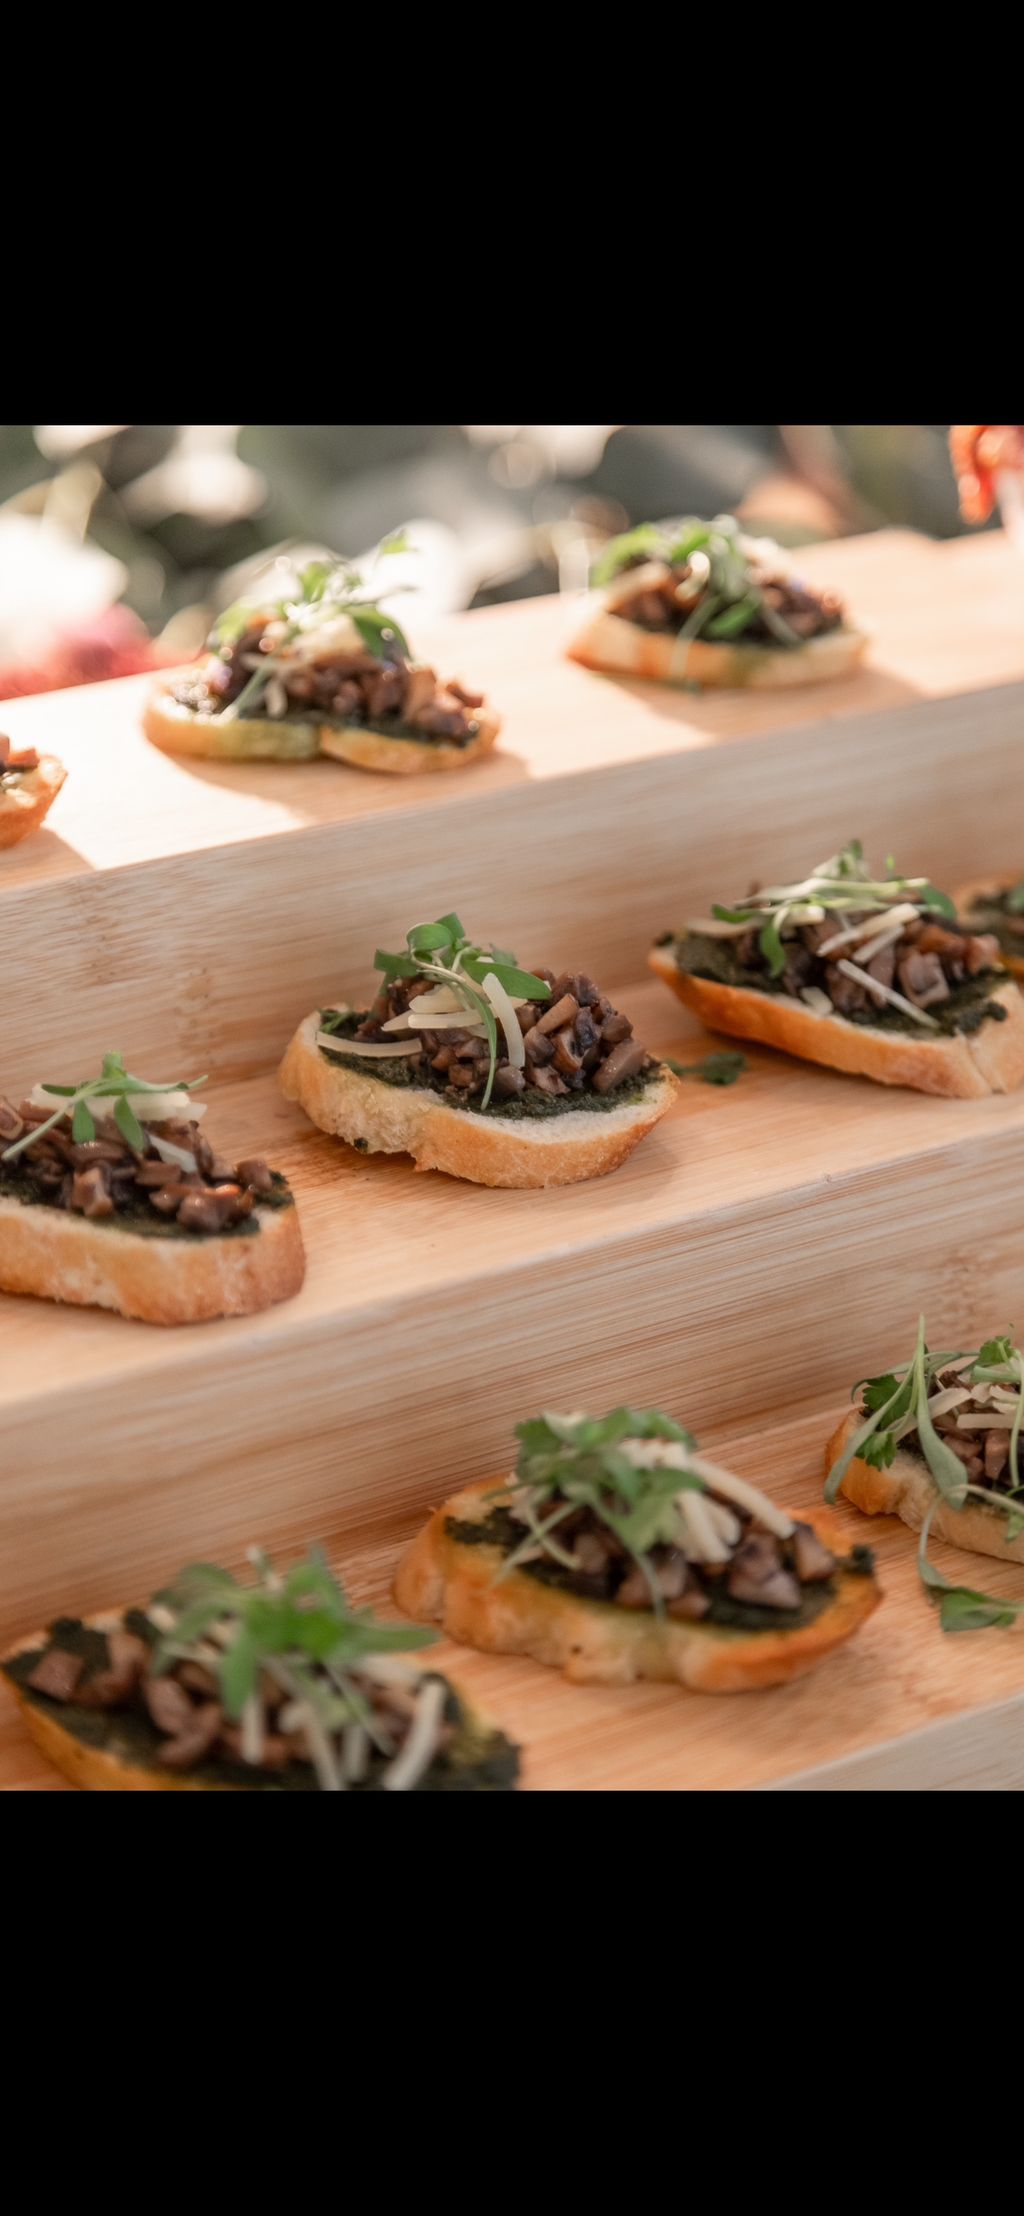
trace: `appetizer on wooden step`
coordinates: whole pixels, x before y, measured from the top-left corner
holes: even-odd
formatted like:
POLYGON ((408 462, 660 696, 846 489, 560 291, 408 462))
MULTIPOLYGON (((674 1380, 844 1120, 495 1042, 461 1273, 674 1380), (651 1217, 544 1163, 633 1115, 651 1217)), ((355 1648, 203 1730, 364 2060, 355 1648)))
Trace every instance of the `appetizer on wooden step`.
POLYGON ((243 1585, 227 1572, 207 1564, 191 1567, 144 1608, 91 1619, 61 1618, 9 1654, 1 1665, 19 1700, 30 1733, 47 1757, 78 1786, 99 1791, 460 1791, 513 1789, 518 1771, 518 1750, 496 1729, 477 1715, 445 1678, 406 1659, 407 1651, 430 1644, 432 1635, 353 1613, 319 1549, 281 1575, 258 1549, 250 1552, 256 1579, 243 1585))
POLYGON ((436 1169, 489 1186, 542 1187, 585 1180, 616 1168, 667 1110, 676 1090, 675 1078, 633 1036, 632 1024, 585 974, 521 971, 514 957, 468 940, 457 915, 410 930, 404 952, 374 957, 383 980, 369 1013, 338 1007, 312 1013, 300 1026, 281 1065, 280 1080, 286 1097, 299 1102, 317 1125, 365 1151, 409 1153, 419 1169, 436 1169))
POLYGON ((804 1673, 869 1617, 880 1599, 868 1550, 841 1555, 828 1516, 794 1520, 754 1486, 699 1454, 689 1433, 661 1412, 618 1408, 602 1419, 548 1414, 516 1427, 521 1446, 515 1473, 506 1482, 474 1482, 443 1504, 409 1549, 395 1578, 395 1598, 412 1617, 440 1621, 450 1636, 489 1650, 527 1654, 579 1681, 622 1684, 641 1678, 676 1681, 704 1691, 739 1691, 780 1683, 804 1673))
POLYGON ((595 570, 594 584, 607 590, 570 651, 571 657, 589 667, 688 686, 767 689, 810 683, 844 674, 859 660, 867 643, 863 634, 850 627, 837 596, 810 587, 789 574, 789 559, 773 541, 749 538, 734 518, 722 515, 709 523, 692 518, 659 524, 644 524, 612 541, 595 570))
POLYGON ((991 935, 997 940, 1002 961, 1007 970, 1018 977, 1024 977, 1024 877, 1013 873, 978 878, 960 887, 953 897, 958 915, 971 932, 991 935))
MULTIPOLYGON (((170 752, 230 759, 306 760, 323 753, 367 770, 396 774, 460 769, 492 747, 501 724, 478 693, 455 680, 441 683, 434 670, 416 661, 398 622, 382 609, 369 584, 349 563, 332 559, 311 563, 281 597, 232 606, 214 627, 205 661, 160 681, 145 710, 144 729, 152 742, 170 752)), ((406 542, 396 537, 380 553, 400 551, 406 542)))
POLYGON ((658 941, 649 958, 652 969, 712 1028, 781 1048, 793 1055, 881 1082, 961 1099, 1012 1091, 1024 1081, 1024 1001, 1004 967, 997 937, 958 921, 952 901, 922 878, 874 878, 856 841, 796 883, 762 888, 658 941))
POLYGON ((0 1098, 0 1290, 109 1309, 152 1323, 175 1324, 254 1312, 293 1295, 303 1282, 305 1260, 297 1213, 287 1181, 256 1156, 233 1166, 219 1157, 199 1125, 207 1110, 190 1095, 205 1079, 154 1085, 129 1074, 119 1054, 107 1054, 99 1076, 76 1085, 43 1082, 18 1106, 0 1098))
POLYGON ((13 845, 40 826, 65 781, 66 773, 58 759, 50 754, 41 756, 32 748, 15 749, 7 736, 0 733, 0 849, 13 845))
POLYGON ((995 1337, 974 1351, 928 1348, 923 1317, 912 1358, 884 1375, 861 1381, 853 1390, 854 1405, 830 1440, 826 1452, 826 1498, 833 1501, 840 1491, 867 1515, 896 1515, 921 1535, 919 1566, 924 1583, 940 1604, 944 1629, 961 1630, 1014 1621, 1024 1604, 951 1585, 926 1559, 930 1531, 959 1548, 1024 1564, 1024 1445, 1022 1439, 1024 1352, 1007 1337, 995 1337))

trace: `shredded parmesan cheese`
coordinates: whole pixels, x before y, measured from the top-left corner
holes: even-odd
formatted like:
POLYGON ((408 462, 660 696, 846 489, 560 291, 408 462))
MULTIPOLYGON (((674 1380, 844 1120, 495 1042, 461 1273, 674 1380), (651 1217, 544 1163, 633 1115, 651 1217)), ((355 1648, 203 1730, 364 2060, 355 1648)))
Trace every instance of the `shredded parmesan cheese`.
POLYGON ((424 1684, 416 1706, 416 1711, 403 1748, 384 1773, 381 1781, 382 1789, 390 1791, 410 1790, 429 1767, 434 1755, 441 1726, 446 1689, 442 1680, 434 1678, 424 1684))
POLYGON ((829 1017, 836 1012, 830 997, 821 987, 808 986, 801 989, 800 996, 814 1013, 821 1017, 829 1017))
POLYGON ((147 1136, 161 1158, 168 1163, 174 1163, 188 1173, 195 1173, 197 1169, 197 1160, 192 1152, 160 1137, 151 1131, 147 1136))
POLYGON ((512 1068, 521 1070, 525 1065, 524 1037, 518 1018, 515 1005, 495 973, 488 971, 483 978, 483 990, 494 1009, 496 1018, 505 1035, 508 1060, 512 1068))
MULTIPOLYGON (((189 1093, 179 1088, 163 1092, 127 1095, 128 1104, 140 1121, 149 1122, 182 1121, 199 1121, 206 1112, 207 1103, 193 1101, 189 1093)), ((61 1103, 60 1098, 47 1090, 44 1083, 36 1084, 28 1097, 34 1106, 48 1109, 51 1114, 61 1105, 62 1113, 73 1114, 73 1102, 61 1103)), ((94 1097, 86 1102, 94 1116, 112 1115, 117 1102, 115 1097, 98 1098, 94 1097)))
POLYGON ((680 1493, 676 1503, 682 1529, 682 1544, 688 1558, 709 1563, 724 1562, 729 1559, 730 1546, 716 1529, 704 1496, 696 1491, 688 1490, 680 1493))
POLYGON ((933 1418, 946 1413, 955 1408, 962 1405, 972 1397, 971 1389, 964 1387, 952 1387, 939 1391, 928 1400, 928 1409, 933 1418))
POLYGON ((692 1473, 703 1479, 711 1491, 745 1510, 777 1536, 784 1539, 792 1536, 794 1522, 756 1487, 679 1442, 659 1439, 627 1440, 621 1442, 618 1450, 636 1468, 668 1467, 692 1473))
MULTIPOLYGON (((891 929, 917 919, 919 910, 911 903, 902 903, 881 912, 867 921, 863 918, 855 925, 843 928, 817 948, 819 956, 826 957, 841 946, 871 939, 874 943, 882 933, 888 934, 891 929)), ((877 944, 872 944, 872 952, 878 951, 877 944)))
POLYGON ((867 972, 848 960, 840 959, 837 964, 840 971, 869 990, 872 995, 902 1010, 922 1026, 936 1030, 940 1028, 935 1019, 902 995, 873 978, 867 972))

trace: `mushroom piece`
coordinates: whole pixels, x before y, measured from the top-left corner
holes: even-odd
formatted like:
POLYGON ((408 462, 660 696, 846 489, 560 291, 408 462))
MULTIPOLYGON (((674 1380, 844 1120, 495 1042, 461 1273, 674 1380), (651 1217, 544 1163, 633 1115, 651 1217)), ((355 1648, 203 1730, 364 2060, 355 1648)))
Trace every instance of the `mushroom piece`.
POLYGON ((792 1543, 794 1563, 797 1576, 801 1582, 825 1581, 833 1574, 837 1560, 808 1524, 796 1522, 792 1543))
POLYGON ((593 1080, 595 1090, 602 1093, 609 1092, 642 1070, 647 1060, 647 1052, 642 1044, 631 1039, 615 1045, 605 1061, 594 1071, 593 1080))
POLYGON ((767 1533, 752 1532, 744 1539, 733 1558, 727 1581, 727 1591, 733 1600, 776 1609, 798 1609, 801 1602, 800 1585, 795 1575, 784 1567, 777 1541, 767 1533))

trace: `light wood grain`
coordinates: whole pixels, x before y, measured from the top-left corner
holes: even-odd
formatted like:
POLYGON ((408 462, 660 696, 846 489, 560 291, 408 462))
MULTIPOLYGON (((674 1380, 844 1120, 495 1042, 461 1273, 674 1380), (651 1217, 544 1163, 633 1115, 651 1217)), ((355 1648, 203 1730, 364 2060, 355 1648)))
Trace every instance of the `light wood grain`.
MULTIPOLYGON (((48 1073, 57 1040, 64 1068, 89 1067, 98 1044, 124 1046, 140 1065, 162 1055, 188 1074, 207 1068, 242 1074, 276 1062, 301 1012, 337 997, 367 995, 374 946, 401 944, 409 925, 456 907, 469 927, 528 958, 590 968, 614 989, 636 975, 657 932, 760 878, 802 872, 855 834, 880 858, 895 849, 900 866, 954 884, 985 869, 1020 869, 1024 831, 1013 795, 1024 743, 1024 684, 765 733, 742 745, 650 749, 646 733, 661 711, 639 696, 632 704, 633 754, 601 769, 511 783, 497 797, 477 775, 428 781, 425 794, 399 779, 405 802, 347 822, 315 823, 278 837, 243 838, 160 859, 134 860, 127 831, 124 864, 20 886, 0 864, 0 926, 6 956, 2 1083, 9 1087, 48 1073)), ((548 670, 535 663, 530 678, 542 715, 548 670)), ((95 751, 98 764, 117 748, 112 735, 95 751)))
POLYGON ((224 766, 174 760, 145 743, 137 719, 151 679, 135 678, 0 704, 1 724, 15 742, 59 753, 69 768, 69 782, 46 831, 4 859, 2 883, 19 886, 282 834, 313 824, 344 824, 409 810, 447 812, 485 793, 489 799, 519 783, 583 774, 647 756, 711 747, 779 728, 816 728, 845 717, 1024 678, 1024 565, 1001 533, 942 546, 910 532, 888 531, 801 550, 796 560, 807 577, 842 591, 873 641, 866 665, 841 682, 777 695, 734 693, 696 697, 677 689, 609 679, 565 660, 562 649, 581 619, 582 601, 559 597, 486 609, 435 624, 416 641, 439 669, 483 686, 506 720, 499 754, 462 777, 407 780, 365 775, 329 764, 224 766))
MULTIPOLYGON (((317 1531, 345 1542, 422 1508, 438 1489, 499 1459, 515 1421, 553 1401, 664 1404, 698 1428, 812 1392, 841 1391, 850 1374, 882 1369, 906 1352, 922 1305, 938 1335, 983 1337, 1019 1315, 1022 1286, 1024 1095, 966 1103, 898 1093, 752 1049, 747 1074, 729 1090, 684 1083, 677 1107, 618 1173, 589 1185, 546 1193, 494 1192, 415 1172, 404 1158, 364 1159, 312 1129, 265 1078, 212 1095, 208 1126, 229 1154, 264 1148, 294 1181, 309 1255, 308 1281, 299 1297, 261 1316, 162 1332, 98 1312, 5 1299, 0 1394, 0 1635, 30 1627, 75 1589, 84 1607, 100 1606, 115 1579, 156 1576, 168 1551, 214 1556, 258 1529, 275 1546, 317 1531)), ((685 1060, 702 1050, 701 1036, 663 988, 649 983, 627 997, 643 1036, 685 1060)))
MULTIPOLYGON (((1013 1632, 947 1636, 917 1580, 914 1536, 896 1519, 865 1519, 841 1502, 840 1516, 849 1540, 870 1542, 876 1553, 884 1603, 861 1633, 813 1674, 788 1687, 746 1695, 710 1696, 653 1686, 610 1690, 572 1687, 557 1673, 521 1658, 488 1656, 443 1641, 430 1655, 521 1744, 526 1790, 950 1790, 1024 1786, 1024 1639, 1013 1632)), ((822 1451, 838 1412, 835 1405, 768 1419, 756 1431, 708 1432, 707 1445, 795 1511, 820 1501, 822 1451)), ((373 1543, 348 1547, 336 1559, 354 1601, 396 1617, 388 1589, 401 1546, 416 1526, 407 1523, 373 1543)), ((10 1695, 0 1691, 0 1790, 69 1790, 27 1740, 10 1695)), ((937 1548, 935 1557, 951 1578, 976 1579, 978 1559, 937 1548)), ((985 1561, 985 1584, 994 1591, 1021 1593, 1021 1572, 985 1561)))
MULTIPOLYGON (((379 1579, 401 1532, 446 1490, 507 1458, 512 1424, 543 1404, 663 1403, 713 1441, 746 1431, 752 1468, 767 1476, 759 1410, 776 1424, 902 1355, 923 1306, 936 1333, 979 1337, 1022 1316, 1024 1097, 953 1103, 897 1093, 752 1050, 748 1074, 730 1091, 685 1084, 673 1114, 610 1180, 547 1195, 487 1192, 352 1154, 314 1131, 277 1094, 272 1067, 300 1015, 324 1000, 365 994, 372 948, 450 906, 529 960, 590 967, 614 989, 651 1045, 689 1059, 700 1034, 661 986, 635 984, 651 936, 760 876, 801 870, 852 835, 943 883, 1021 864, 1020 752, 1024 737, 1024 573, 998 537, 948 548, 889 534, 811 553, 807 572, 848 590, 877 638, 871 669, 848 684, 794 695, 702 699, 597 677, 557 658, 567 607, 555 602, 460 619, 437 660, 486 686, 508 713, 508 753, 462 778, 393 783, 334 770, 196 771, 155 754, 137 732, 137 681, 4 706, 0 727, 76 759, 53 830, 0 861, 5 973, 0 1089, 83 1070, 112 1045, 163 1077, 214 1070, 210 1121, 225 1152, 268 1151, 296 1184, 310 1259, 300 1297, 261 1317, 165 1333, 96 1313, 3 1299, 0 1377, 0 1638, 30 1629, 56 1610, 129 1598, 196 1554, 236 1560, 252 1536, 286 1549, 320 1535, 355 1560, 358 1589, 379 1579)), ((945 1642, 915 1590, 910 1534, 892 1527, 895 1593, 860 1643, 802 1688, 733 1703, 575 1692, 535 1666, 473 1658, 462 1671, 530 1744, 528 1782, 539 1785, 893 1785, 906 1757, 916 1783, 1021 1782, 1014 1738, 1022 1647, 999 1636, 945 1642)), ((808 1487, 817 1420, 772 1434, 772 1452, 808 1487)), ((0 1726, 0 1788, 38 1782, 0 1726)))

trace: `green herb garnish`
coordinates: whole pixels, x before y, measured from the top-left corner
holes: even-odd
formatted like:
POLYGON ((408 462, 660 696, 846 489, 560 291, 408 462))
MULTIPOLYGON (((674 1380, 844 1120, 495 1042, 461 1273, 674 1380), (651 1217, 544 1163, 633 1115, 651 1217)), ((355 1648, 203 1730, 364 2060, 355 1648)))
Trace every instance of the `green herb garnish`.
POLYGON ((112 1052, 103 1057, 101 1076, 73 1086, 44 1082, 40 1090, 60 1099, 61 1104, 47 1120, 29 1130, 4 1150, 0 1160, 7 1162, 13 1161, 45 1135, 70 1113, 73 1139, 78 1144, 91 1142, 97 1134, 90 1102, 114 1100, 113 1116, 119 1130, 130 1146, 138 1152, 146 1150, 146 1135, 131 1104, 132 1096, 157 1095, 177 1091, 191 1092, 207 1082, 205 1075, 195 1080, 152 1083, 138 1079, 126 1071, 123 1056, 112 1052))
POLYGON ((741 1052, 733 1050, 712 1051, 695 1064, 683 1064, 670 1058, 664 1058, 668 1068, 681 1078, 696 1078, 705 1083, 717 1086, 729 1086, 736 1082, 747 1066, 747 1057, 741 1052))
POLYGON ((863 858, 861 842, 856 839, 816 868, 803 881, 760 889, 729 906, 712 904, 715 919, 759 928, 759 946, 773 979, 784 974, 787 953, 783 941, 784 928, 822 922, 828 914, 881 912, 900 904, 911 904, 923 913, 934 912, 956 920, 954 902, 924 879, 892 875, 884 879, 875 879, 863 858))
MULTIPOLYGON (((372 595, 364 589, 368 581, 361 570, 342 558, 332 557, 311 562, 299 573, 293 587, 275 601, 245 600, 233 604, 218 620, 207 642, 214 652, 235 645, 255 618, 283 626, 271 652, 260 657, 260 663, 235 701, 220 712, 222 721, 234 720, 257 702, 272 677, 288 664, 279 659, 278 649, 287 646, 300 634, 314 630, 343 614, 350 616, 368 652, 383 663, 394 648, 409 660, 412 652, 398 623, 380 607, 380 598, 411 589, 407 584, 388 587, 383 595, 372 595)), ((382 541, 371 558, 370 573, 379 559, 410 550, 406 533, 399 532, 382 541)))
POLYGON ((952 1632, 1011 1624, 1024 1610, 1024 1605, 966 1587, 955 1587, 927 1561, 927 1543, 934 1515, 943 1500, 956 1510, 970 1499, 977 1499, 1007 1516, 1007 1544, 1024 1532, 1024 1486, 1004 1493, 968 1481, 965 1465, 938 1433, 928 1404, 940 1373, 955 1363, 964 1386, 997 1382, 1017 1387, 1017 1405, 1012 1417, 1007 1410, 1007 1429, 1011 1431, 1008 1468, 1012 1478, 1019 1473, 1018 1453, 1024 1409, 1024 1353, 1006 1336, 988 1341, 975 1353, 927 1350, 923 1315, 911 1362, 854 1387, 868 1414, 828 1474, 824 1497, 834 1502, 850 1462, 858 1458, 881 1470, 891 1465, 902 1438, 914 1432, 938 1493, 923 1523, 918 1551, 918 1572, 928 1593, 939 1600, 942 1629, 952 1632))
POLYGON ((519 968, 514 955, 469 940, 457 915, 449 914, 434 923, 417 926, 408 932, 406 952, 395 955, 378 949, 373 964, 391 981, 406 978, 423 977, 445 985, 461 1000, 472 1020, 483 1024, 489 1049, 489 1071, 481 1105, 484 1110, 490 1102, 497 1065, 497 1023, 494 1006, 483 988, 485 978, 492 974, 508 995, 533 1000, 549 999, 551 988, 545 981, 519 968))
MULTIPOLYGON (((527 1523, 527 1537, 503 1562, 497 1579, 505 1578, 536 1545, 565 1567, 576 1568, 575 1560, 551 1535, 577 1507, 587 1507, 610 1530, 636 1562, 651 1588, 652 1606, 660 1611, 664 1603, 645 1559, 653 1545, 681 1543, 678 1497, 684 1491, 707 1491, 705 1480, 695 1471, 673 1467, 638 1467, 620 1450, 623 1440, 666 1439, 695 1452, 694 1437, 673 1419, 656 1410, 639 1411, 622 1406, 600 1419, 547 1412, 516 1427, 520 1448, 516 1466, 515 1499, 527 1523)), ((494 1489, 506 1495, 507 1484, 494 1489)))
POLYGON ((321 1549, 311 1547, 306 1559, 279 1575, 261 1549, 250 1550, 257 1582, 243 1586, 223 1568, 200 1563, 184 1570, 174 1584, 153 1596, 153 1604, 170 1611, 177 1620, 159 1639, 152 1664, 154 1676, 164 1674, 180 1660, 202 1660, 211 1668, 209 1637, 216 1632, 216 1671, 221 1699, 227 1715, 237 1722, 258 1695, 262 1672, 302 1708, 312 1757, 323 1786, 336 1787, 341 1777, 334 1735, 354 1720, 363 1724, 377 1744, 383 1743, 368 1704, 353 1679, 367 1657, 413 1651, 436 1642, 437 1633, 419 1627, 379 1623, 370 1612, 353 1612, 321 1549))
POLYGON ((779 645, 792 648, 805 643, 764 596, 762 545, 748 537, 736 518, 724 514, 710 521, 688 518, 657 524, 643 524, 615 538, 605 547, 592 573, 595 586, 606 585, 635 559, 661 560, 672 566, 691 563, 696 598, 679 635, 686 640, 704 633, 709 639, 737 639, 759 619, 779 645))

